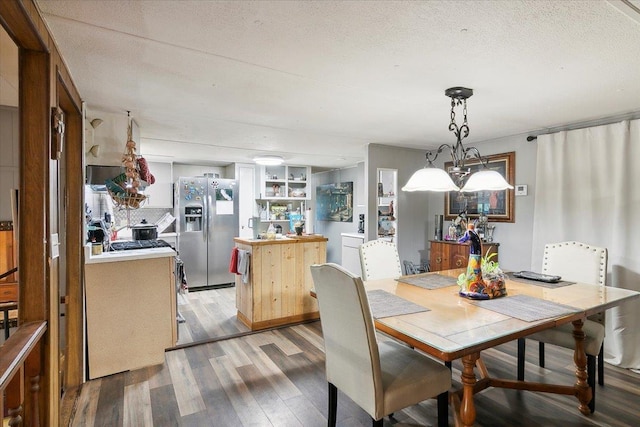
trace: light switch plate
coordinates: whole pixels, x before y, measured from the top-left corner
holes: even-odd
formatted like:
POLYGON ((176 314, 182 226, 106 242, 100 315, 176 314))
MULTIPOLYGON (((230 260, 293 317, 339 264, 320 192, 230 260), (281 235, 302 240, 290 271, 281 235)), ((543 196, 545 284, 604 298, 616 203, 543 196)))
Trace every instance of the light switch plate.
POLYGON ((528 186, 526 185, 521 185, 516 185, 515 188, 515 195, 518 196, 526 196, 528 193, 528 186))
POLYGON ((51 234, 50 242, 51 248, 50 253, 51 251, 51 259, 55 259, 55 258, 59 257, 59 237, 57 233, 53 233, 55 234, 51 234))

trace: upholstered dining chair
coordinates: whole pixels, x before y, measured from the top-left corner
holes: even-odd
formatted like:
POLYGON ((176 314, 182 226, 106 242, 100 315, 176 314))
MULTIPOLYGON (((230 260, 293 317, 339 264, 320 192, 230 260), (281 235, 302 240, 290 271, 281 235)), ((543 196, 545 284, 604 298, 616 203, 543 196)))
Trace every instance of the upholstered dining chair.
MULTIPOLYGON (((606 281, 608 249, 573 241, 567 242, 553 243, 545 245, 542 269, 542 273, 561 276, 563 280, 594 284, 605 286, 606 281)), ((605 330, 604 325, 604 312, 591 317, 584 322, 583 329, 585 333, 585 352, 587 356, 587 364, 588 382, 593 391, 593 398, 589 405, 592 413, 595 409, 595 384, 596 356, 598 360, 598 381, 600 385, 604 384, 604 374, 603 343, 605 330)), ((571 349, 575 349, 575 340, 573 336, 573 325, 569 323, 558 327, 533 334, 527 337, 539 341, 539 365, 544 368, 544 347, 545 343, 557 345, 571 349)), ((518 339, 518 379, 524 381, 525 339, 518 339)))
POLYGON ((448 426, 448 391, 451 386, 451 372, 447 367, 424 355, 391 340, 378 342, 366 292, 362 280, 337 264, 329 264, 310 266, 318 302, 325 349, 326 367, 329 395, 328 426, 335 426, 337 415, 337 390, 339 389, 372 417, 374 427, 383 425, 383 417, 437 395, 438 427, 448 426))
POLYGON ((363 280, 370 280, 386 278, 397 278, 402 276, 402 268, 396 244, 394 243, 382 240, 372 240, 361 245, 359 249, 360 260, 363 280))

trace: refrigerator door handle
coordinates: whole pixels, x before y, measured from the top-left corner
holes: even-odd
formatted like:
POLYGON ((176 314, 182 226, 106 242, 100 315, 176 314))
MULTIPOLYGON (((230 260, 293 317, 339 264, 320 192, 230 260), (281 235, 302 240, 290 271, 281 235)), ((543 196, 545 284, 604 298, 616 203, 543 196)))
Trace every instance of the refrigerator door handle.
POLYGON ((213 227, 214 223, 213 218, 213 198, 210 193, 208 196, 208 204, 209 214, 207 218, 208 224, 207 228, 209 236, 209 240, 213 238, 213 227))
POLYGON ((203 199, 203 208, 202 223, 203 221, 202 228, 202 234, 203 242, 206 242, 207 238, 207 232, 209 224, 208 215, 209 217, 209 207, 207 201, 206 194, 203 199))

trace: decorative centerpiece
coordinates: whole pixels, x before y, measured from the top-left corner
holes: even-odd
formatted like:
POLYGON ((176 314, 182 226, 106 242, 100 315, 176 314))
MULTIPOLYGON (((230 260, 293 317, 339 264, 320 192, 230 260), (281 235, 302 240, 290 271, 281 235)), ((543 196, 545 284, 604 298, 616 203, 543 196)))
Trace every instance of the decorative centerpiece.
POLYGON ((505 276, 497 262, 491 260, 497 253, 491 254, 487 253, 485 257, 482 257, 482 243, 480 238, 476 232, 473 224, 469 224, 466 232, 458 241, 460 244, 470 240, 470 254, 466 273, 460 274, 458 278, 458 284, 460 288, 459 294, 470 299, 487 299, 494 298, 506 295, 505 276))

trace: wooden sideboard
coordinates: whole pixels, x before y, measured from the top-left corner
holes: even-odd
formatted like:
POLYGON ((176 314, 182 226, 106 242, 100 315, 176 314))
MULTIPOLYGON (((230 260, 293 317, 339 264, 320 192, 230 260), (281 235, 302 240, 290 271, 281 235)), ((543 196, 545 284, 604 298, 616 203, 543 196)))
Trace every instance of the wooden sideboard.
MULTIPOLYGON (((12 230, 0 230, 0 274, 2 274, 18 266, 17 263, 13 232, 12 230)), ((0 302, 12 302, 18 300, 18 273, 14 273, 0 279, 0 302)))
MULTIPOLYGON (((463 268, 467 266, 469 253, 469 243, 459 243, 455 241, 440 241, 430 240, 430 271, 438 271, 459 268, 463 268)), ((498 251, 499 243, 493 242, 491 243, 483 242, 482 247, 482 255, 484 256, 489 250, 493 253, 497 255, 490 260, 498 262, 498 251)))

